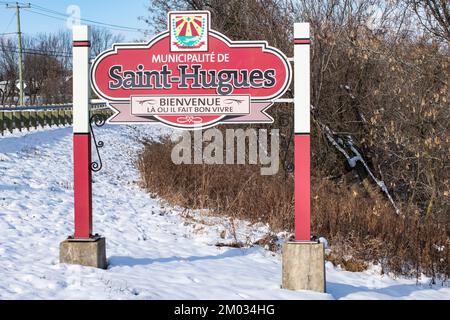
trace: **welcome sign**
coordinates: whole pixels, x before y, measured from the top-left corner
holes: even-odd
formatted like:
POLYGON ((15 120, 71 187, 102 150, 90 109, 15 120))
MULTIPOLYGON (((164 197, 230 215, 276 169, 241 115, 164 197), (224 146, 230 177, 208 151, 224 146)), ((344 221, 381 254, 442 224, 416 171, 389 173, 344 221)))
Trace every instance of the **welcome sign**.
POLYGON ((141 44, 115 44, 112 49, 100 54, 96 59, 91 70, 91 82, 94 90, 99 97, 106 100, 115 113, 107 122, 112 123, 153 123, 160 122, 172 127, 190 129, 211 127, 220 123, 272 123, 273 119, 265 112, 277 98, 284 94, 291 82, 291 67, 285 55, 277 49, 269 46, 266 41, 232 41, 222 34, 210 29, 210 13, 206 11, 186 11, 184 12, 170 12, 168 16, 168 31, 160 34, 147 43, 141 44))
MULTIPOLYGON (((269 46, 266 41, 233 41, 210 28, 210 14, 206 11, 169 12, 168 31, 161 33, 146 44, 117 44, 96 58, 92 64, 89 60, 91 42, 90 27, 86 25, 73 25, 73 107, 74 229, 73 238, 61 242, 60 261, 103 268, 107 268, 105 238, 93 233, 92 222, 92 172, 101 168, 100 153, 97 161, 92 162, 92 141, 97 151, 104 145, 95 139, 92 122, 99 126, 105 123, 92 116, 89 80, 98 96, 105 100, 116 113, 109 119, 109 123, 163 123, 168 126, 190 130, 211 127, 221 123, 269 123, 274 121, 266 112, 271 105, 283 101, 279 97, 284 94, 291 82, 291 67, 286 57, 278 50, 269 46), (87 262, 88 254, 95 258, 87 262)), ((295 241, 285 243, 283 250, 283 288, 293 289, 325 291, 324 249, 322 244, 311 241, 310 184, 310 23, 294 23, 293 57, 289 60, 293 62, 293 99, 284 99, 284 102, 293 103, 294 119, 294 221, 295 241), (298 277, 298 258, 300 254, 308 272, 298 277)), ((278 128, 271 137, 270 157, 268 152, 267 131, 262 135, 251 134, 251 128, 234 135, 226 153, 227 163, 246 162, 246 153, 234 152, 235 146, 252 140, 257 142, 257 151, 261 165, 271 164, 260 171, 278 169, 278 128)), ((193 162, 210 163, 223 163, 221 131, 207 130, 203 133, 194 132, 194 146, 200 142, 200 148, 195 153, 193 162), (201 141, 210 142, 204 149, 201 141)), ((184 131, 181 138, 187 143, 181 142, 174 146, 179 152, 175 160, 172 153, 172 161, 187 163, 192 159, 192 134, 184 131)))

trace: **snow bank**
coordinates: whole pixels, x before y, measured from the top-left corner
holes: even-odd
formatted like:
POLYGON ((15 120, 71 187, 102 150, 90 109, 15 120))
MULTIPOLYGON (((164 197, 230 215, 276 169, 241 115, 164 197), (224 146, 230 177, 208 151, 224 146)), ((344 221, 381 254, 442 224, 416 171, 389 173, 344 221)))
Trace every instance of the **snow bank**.
MULTIPOLYGON (((327 294, 308 292, 294 292, 280 289, 281 277, 281 256, 257 246, 244 249, 214 246, 219 242, 230 241, 229 220, 205 216, 197 212, 188 214, 180 208, 171 208, 158 198, 154 198, 138 187, 139 176, 134 164, 136 154, 142 147, 138 140, 147 137, 157 137, 170 131, 160 126, 107 126, 96 130, 97 139, 105 141, 105 147, 100 150, 104 166, 103 170, 93 175, 93 191, 94 231, 106 236, 109 270, 99 270, 86 267, 58 264, 59 242, 73 232, 72 147, 71 128, 48 129, 29 133, 19 133, 0 138, 0 299, 334 299, 450 299, 449 287, 428 286, 426 278, 417 286, 415 280, 382 277, 376 269, 360 273, 345 272, 327 263, 327 294)), ((238 238, 252 242, 268 232, 267 226, 259 225, 254 226, 240 220, 236 227, 238 238)))

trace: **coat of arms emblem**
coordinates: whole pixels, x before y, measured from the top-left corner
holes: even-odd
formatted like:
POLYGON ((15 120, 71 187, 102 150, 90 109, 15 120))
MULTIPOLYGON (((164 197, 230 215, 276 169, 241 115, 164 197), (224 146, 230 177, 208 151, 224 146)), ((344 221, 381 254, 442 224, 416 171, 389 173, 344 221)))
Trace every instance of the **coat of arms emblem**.
POLYGON ((172 52, 189 51, 208 51, 208 42, 209 20, 209 12, 195 11, 182 12, 170 13, 169 18, 170 36, 171 40, 170 44, 172 52))

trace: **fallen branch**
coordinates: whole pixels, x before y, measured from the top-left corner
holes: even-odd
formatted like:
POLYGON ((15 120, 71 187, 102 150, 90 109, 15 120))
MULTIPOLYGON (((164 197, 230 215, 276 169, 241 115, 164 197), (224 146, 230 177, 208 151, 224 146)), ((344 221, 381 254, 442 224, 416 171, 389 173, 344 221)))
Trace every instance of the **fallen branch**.
POLYGON ((345 157, 350 168, 355 168, 358 162, 362 164, 367 174, 386 196, 394 208, 396 213, 400 215, 400 211, 395 203, 384 181, 379 179, 375 176, 361 153, 357 148, 354 143, 353 139, 350 135, 340 136, 336 134, 326 125, 320 122, 314 115, 314 107, 312 107, 312 111, 314 120, 319 126, 330 144, 345 157))

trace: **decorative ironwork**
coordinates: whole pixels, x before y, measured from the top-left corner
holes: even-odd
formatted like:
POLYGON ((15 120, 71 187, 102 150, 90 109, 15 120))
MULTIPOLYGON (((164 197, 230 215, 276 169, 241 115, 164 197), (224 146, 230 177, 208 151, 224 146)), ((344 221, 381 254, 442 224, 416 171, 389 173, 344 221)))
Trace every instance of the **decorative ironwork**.
POLYGON ((286 176, 286 178, 288 173, 290 173, 294 172, 294 165, 292 162, 288 161, 288 156, 290 147, 293 141, 294 133, 294 127, 293 120, 291 123, 290 118, 291 117, 287 114, 280 114, 279 119, 279 124, 281 128, 286 128, 290 126, 289 131, 289 132, 286 138, 281 138, 281 147, 283 162, 283 167, 285 171, 286 176))
POLYGON ((105 145, 103 141, 97 141, 93 130, 92 123, 94 123, 96 127, 101 127, 105 124, 106 120, 106 118, 100 114, 93 114, 90 119, 90 126, 91 132, 94 142, 98 159, 98 161, 92 161, 90 165, 91 169, 93 172, 97 172, 101 170, 102 168, 102 160, 100 155, 99 148, 101 148, 105 145))

